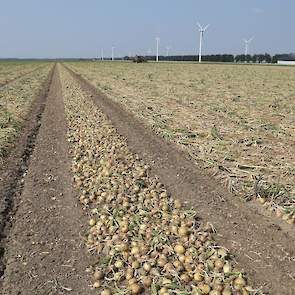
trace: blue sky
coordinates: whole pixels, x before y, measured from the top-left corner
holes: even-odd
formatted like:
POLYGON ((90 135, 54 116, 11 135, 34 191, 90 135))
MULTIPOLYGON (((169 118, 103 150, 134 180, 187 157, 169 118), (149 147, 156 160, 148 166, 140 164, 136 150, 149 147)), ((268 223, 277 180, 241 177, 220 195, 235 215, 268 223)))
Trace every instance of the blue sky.
POLYGON ((198 21, 203 24, 211 23, 205 35, 203 54, 224 53, 243 53, 244 49, 243 38, 255 37, 250 47, 250 53, 282 53, 295 51, 295 37, 294 33, 295 23, 295 0, 289 0, 194 0, 127 0, 123 1, 83 0, 0 0, 0 57, 91 57, 99 55, 102 47, 106 56, 111 56, 111 46, 115 46, 115 55, 142 54, 155 53, 155 36, 161 37, 160 53, 165 54, 167 45, 171 47, 170 54, 195 54, 198 50, 198 33, 196 25, 198 21))

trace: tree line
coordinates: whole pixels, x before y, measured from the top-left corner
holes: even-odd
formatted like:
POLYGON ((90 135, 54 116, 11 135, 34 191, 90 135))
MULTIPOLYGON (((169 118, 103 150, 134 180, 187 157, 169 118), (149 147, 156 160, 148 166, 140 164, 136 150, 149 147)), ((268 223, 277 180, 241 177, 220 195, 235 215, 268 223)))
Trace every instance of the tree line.
MULTIPOLYGON (((226 62, 235 63, 233 62, 240 63, 277 63, 278 59, 283 58, 290 55, 283 54, 279 54, 273 55, 267 53, 263 54, 256 54, 252 55, 248 54, 249 55, 242 54, 240 55, 226 54, 202 55, 202 61, 207 62, 226 62)), ((159 56, 159 61, 198 61, 198 55, 172 55, 170 56, 159 56)), ((149 60, 154 61, 156 58, 156 56, 143 56, 144 59, 148 61, 149 60)), ((127 56, 123 59, 127 60, 132 59, 127 56)))

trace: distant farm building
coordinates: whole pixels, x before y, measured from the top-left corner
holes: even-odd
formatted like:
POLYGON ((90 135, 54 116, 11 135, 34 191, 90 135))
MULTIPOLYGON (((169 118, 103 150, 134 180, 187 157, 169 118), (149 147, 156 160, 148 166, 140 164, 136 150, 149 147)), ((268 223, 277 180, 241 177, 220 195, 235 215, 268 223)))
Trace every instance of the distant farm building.
POLYGON ((281 65, 295 65, 295 54, 288 54, 290 55, 285 55, 279 56, 278 61, 277 63, 281 65))

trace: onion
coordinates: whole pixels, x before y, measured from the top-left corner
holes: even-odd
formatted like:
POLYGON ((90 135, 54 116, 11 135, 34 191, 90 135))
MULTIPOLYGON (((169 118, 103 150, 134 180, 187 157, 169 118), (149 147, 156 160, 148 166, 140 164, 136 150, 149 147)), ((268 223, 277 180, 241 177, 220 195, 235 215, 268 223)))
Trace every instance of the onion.
POLYGON ((142 278, 142 282, 145 287, 150 287, 152 283, 152 281, 151 277, 147 276, 142 278))
POLYGON ((222 269, 224 265, 224 261, 220 259, 216 259, 218 260, 215 260, 214 264, 216 269, 220 270, 221 269, 222 269))
POLYGON ((223 272, 226 274, 231 272, 232 271, 231 268, 230 264, 227 262, 226 262, 223 267, 223 272))
POLYGON ((184 273, 180 275, 180 280, 186 283, 190 282, 191 280, 190 276, 188 274, 184 273))
POLYGON ((151 269, 151 264, 146 262, 145 264, 144 262, 143 269, 147 272, 149 272, 151 269))
POLYGON ((262 197, 261 197, 258 198, 259 203, 263 205, 264 203, 265 205, 266 199, 262 197))
POLYGON ((157 261, 157 263, 160 267, 164 267, 166 265, 167 261, 167 260, 163 258, 159 258, 157 261))
POLYGON ((183 206, 182 205, 180 201, 179 200, 175 200, 174 203, 174 208, 179 209, 183 206))
POLYGON ((174 248, 175 252, 178 254, 184 254, 185 252, 185 248, 181 245, 176 245, 174 248))
POLYGON ((112 294, 110 290, 111 289, 104 289, 101 293, 101 295, 111 295, 112 294))
POLYGON ((98 280, 102 279, 103 277, 103 273, 100 271, 95 271, 94 274, 94 278, 98 280))
POLYGON ((135 246, 136 247, 132 247, 131 252, 132 255, 136 255, 139 254, 140 250, 139 247, 135 246))
POLYGON ((138 294, 140 293, 142 289, 140 285, 136 283, 132 283, 134 284, 129 285, 129 288, 132 294, 138 294))
POLYGON ((132 261, 132 268, 134 269, 138 269, 140 267, 140 263, 138 261, 134 261, 133 263, 132 261))
POLYGON ((200 283, 199 285, 198 283, 198 288, 200 289, 203 294, 209 294, 211 290, 210 286, 206 284, 202 283, 200 283))
POLYGON ((92 219, 89 220, 89 224, 90 226, 94 226, 96 224, 96 220, 92 218, 92 219))
POLYGON ((187 227, 185 226, 183 226, 179 228, 178 232, 180 236, 187 236, 189 233, 189 231, 187 227))
POLYGON ((124 264, 122 260, 117 260, 114 265, 115 265, 116 268, 122 268, 124 264))
POLYGON ((166 287, 162 287, 159 291, 159 294, 163 295, 164 294, 168 292, 168 289, 166 287))
POLYGON ((101 282, 100 281, 96 281, 95 283, 94 281, 93 287, 96 288, 100 288, 101 286, 101 282))
POLYGON ((204 278, 202 274, 198 272, 194 274, 194 281, 198 283, 202 281, 203 281, 204 278))
POLYGON ((240 290, 244 287, 246 286, 246 282, 244 278, 241 275, 235 279, 233 283, 233 285, 236 290, 240 290))

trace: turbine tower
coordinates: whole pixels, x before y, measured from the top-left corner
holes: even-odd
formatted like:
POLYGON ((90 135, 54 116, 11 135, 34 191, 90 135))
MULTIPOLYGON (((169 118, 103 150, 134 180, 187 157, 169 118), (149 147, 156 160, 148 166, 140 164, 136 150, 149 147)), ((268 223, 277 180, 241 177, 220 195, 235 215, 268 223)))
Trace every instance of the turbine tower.
POLYGON ((112 47, 112 61, 114 61, 114 51, 115 47, 113 45, 112 47))
POLYGON ((249 55, 248 54, 249 46, 249 44, 253 41, 254 37, 251 38, 247 40, 248 39, 244 39, 245 45, 245 56, 249 55))
POLYGON ((158 37, 156 37, 156 62, 160 61, 159 60, 159 48, 160 38, 158 37))
POLYGON ((171 48, 172 47, 167 46, 166 49, 166 57, 170 56, 169 55, 169 52, 171 48))
POLYGON ((102 47, 101 52, 101 59, 103 62, 104 58, 104 51, 102 47))
POLYGON ((200 34, 199 49, 199 62, 201 62, 202 58, 202 44, 204 32, 208 29, 209 25, 209 24, 204 27, 203 27, 198 23, 199 30, 200 34))

